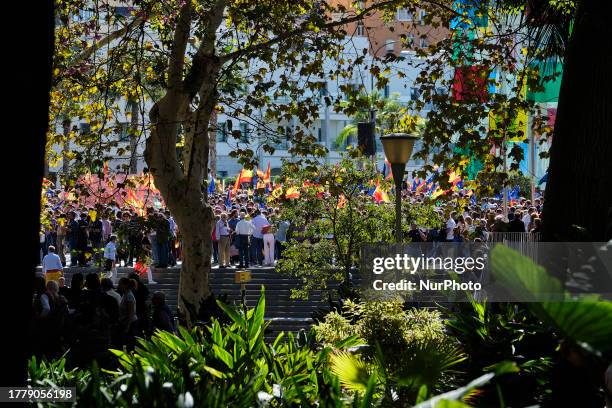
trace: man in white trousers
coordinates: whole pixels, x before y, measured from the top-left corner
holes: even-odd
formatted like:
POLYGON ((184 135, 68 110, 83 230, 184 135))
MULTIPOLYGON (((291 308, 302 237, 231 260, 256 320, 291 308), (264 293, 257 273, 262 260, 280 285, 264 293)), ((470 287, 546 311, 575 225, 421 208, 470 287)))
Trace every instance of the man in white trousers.
POLYGON ((272 230, 272 225, 267 225, 262 228, 263 239, 264 253, 264 265, 269 266, 273 266, 275 257, 275 239, 274 234, 272 230))

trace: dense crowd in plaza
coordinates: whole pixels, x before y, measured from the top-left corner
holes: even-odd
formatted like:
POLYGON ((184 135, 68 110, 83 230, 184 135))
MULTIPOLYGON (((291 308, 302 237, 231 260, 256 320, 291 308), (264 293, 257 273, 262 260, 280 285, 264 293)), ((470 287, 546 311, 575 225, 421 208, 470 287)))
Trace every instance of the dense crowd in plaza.
MULTIPOLYGON (((93 265, 103 266, 107 272, 117 265, 130 267, 142 264, 163 268, 176 265, 181 257, 180 232, 171 214, 167 209, 150 207, 139 209, 111 205, 90 207, 80 206, 76 203, 61 204, 50 200, 47 206, 47 224, 41 232, 41 252, 44 260, 50 246, 54 247, 62 267, 67 265, 66 255, 70 253, 70 266, 83 267, 93 265)), ((223 267, 273 266, 282 253, 283 246, 300 226, 292 225, 291 220, 284 219, 278 206, 269 205, 268 194, 258 194, 249 189, 240 189, 233 193, 230 186, 227 190, 210 193, 208 200, 214 211, 212 234, 213 252, 213 263, 223 267)), ((523 197, 509 200, 506 217, 501 198, 472 199, 462 212, 457 210, 454 199, 439 203, 435 210, 446 222, 439 228, 425 229, 417 225, 411 225, 410 240, 415 241, 434 241, 489 240, 491 232, 539 232, 541 225, 540 216, 544 198, 540 196, 532 201, 523 197)), ((403 192, 403 200, 409 205, 419 205, 427 200, 427 195, 407 189, 403 192)), ((42 274, 59 265, 47 265, 43 261, 42 274)), ((453 198, 459 198, 464 192, 453 192, 453 198)), ((364 189, 361 194, 370 195, 368 191, 364 189)))
MULTIPOLYGON (((32 332, 32 339, 44 337, 45 341, 36 342, 39 353, 55 356, 69 346, 78 358, 80 351, 87 355, 97 351, 103 353, 111 346, 133 346, 135 337, 152 333, 157 328, 175 331, 174 315, 165 304, 164 294, 156 291, 152 296, 147 286, 153 284, 150 267, 164 268, 175 265, 181 258, 180 232, 170 212, 164 208, 137 209, 110 205, 87 207, 74 202, 63 203, 57 194, 49 197, 46 210, 47 221, 41 235, 42 266, 37 276, 33 309, 35 317, 32 332), (99 266, 105 271, 101 274, 93 272, 85 276, 76 269, 69 282, 64 281, 63 268, 68 265, 74 267, 99 266), (134 267, 134 274, 117 280, 117 266, 134 267)), ((212 262, 221 268, 271 266, 283 256, 283 249, 289 239, 300 239, 301 227, 284 218, 279 207, 268 204, 267 194, 259 194, 250 189, 240 189, 210 192, 208 199, 214 213, 211 239, 213 244, 212 262)), ((520 232, 540 232, 540 217, 543 201, 541 196, 533 201, 523 198, 511 201, 505 218, 501 198, 472 199, 463 211, 459 211, 452 200, 439 203, 435 210, 444 221, 438 228, 424 228, 412 223, 408 236, 412 242, 451 241, 490 241, 493 233, 520 232)), ((406 205, 419 205, 427 201, 427 195, 407 189, 403 193, 406 205)), ((457 191, 452 198, 458 198, 465 192, 457 191)), ((370 195, 366 189, 361 194, 370 195)))

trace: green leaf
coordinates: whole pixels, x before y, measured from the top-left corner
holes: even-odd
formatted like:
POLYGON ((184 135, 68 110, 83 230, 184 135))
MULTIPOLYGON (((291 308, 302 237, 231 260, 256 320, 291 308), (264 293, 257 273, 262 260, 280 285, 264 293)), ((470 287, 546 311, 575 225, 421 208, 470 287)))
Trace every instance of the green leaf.
POLYGON ((225 304, 219 300, 217 300, 217 303, 222 310, 237 324, 241 327, 244 326, 244 320, 242 316, 232 307, 228 305, 225 304))
POLYGON ((265 290, 263 285, 260 292, 260 297, 256 306, 252 317, 248 323, 248 332, 249 338, 252 338, 257 330, 261 330, 263 326, 264 322, 265 304, 265 290))
POLYGON ((346 352, 341 352, 333 355, 332 354, 330 359, 332 372, 337 375, 341 383, 347 388, 358 391, 365 391, 370 383, 371 374, 366 363, 360 360, 354 356, 346 352))
POLYGON ((418 404, 413 408, 427 408, 450 407, 470 407, 466 404, 460 405, 448 405, 448 401, 459 401, 469 392, 474 389, 482 386, 488 383, 491 379, 495 377, 495 373, 488 373, 472 381, 465 386, 434 397, 424 402, 418 404))
POLYGON ((232 355, 224 349, 215 344, 214 346, 213 344, 213 350, 215 354, 215 357, 219 358, 222 362, 223 361, 228 368, 233 369, 234 367, 234 361, 232 355))
POLYGON ((541 319, 551 325, 560 335, 572 340, 578 344, 582 344, 584 349, 596 353, 606 353, 612 351, 612 302, 602 300, 593 296, 573 299, 561 289, 561 284, 557 279, 552 277, 541 267, 535 264, 532 260, 505 246, 498 245, 493 249, 491 257, 494 275, 514 293, 523 297, 527 294, 535 297, 535 294, 559 294, 560 301, 536 303, 529 303, 530 310, 541 319))

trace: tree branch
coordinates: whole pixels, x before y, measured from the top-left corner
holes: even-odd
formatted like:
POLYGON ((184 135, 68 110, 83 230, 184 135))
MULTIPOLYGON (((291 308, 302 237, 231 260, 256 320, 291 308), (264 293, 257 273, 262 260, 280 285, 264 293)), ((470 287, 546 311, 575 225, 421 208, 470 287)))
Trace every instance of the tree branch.
POLYGON ((146 21, 142 15, 137 17, 124 27, 123 28, 112 33, 96 43, 92 44, 92 46, 78 54, 73 62, 73 63, 81 61, 86 59, 90 57, 95 51, 95 50, 99 49, 113 41, 130 32, 135 28, 140 25, 146 21))
POLYGON ((200 45, 193 58, 192 64, 191 68, 185 77, 184 86, 184 90, 192 97, 196 95, 200 91, 207 73, 211 68, 206 69, 207 62, 220 66, 220 62, 215 55, 215 49, 216 31, 222 22, 224 9, 226 4, 226 0, 217 0, 204 22, 206 28, 200 45))
POLYGON ((186 0, 180 10, 178 17, 168 64, 168 89, 178 90, 182 84, 182 76, 184 65, 185 54, 188 41, 190 34, 190 29, 192 17, 191 2, 190 0, 186 0))

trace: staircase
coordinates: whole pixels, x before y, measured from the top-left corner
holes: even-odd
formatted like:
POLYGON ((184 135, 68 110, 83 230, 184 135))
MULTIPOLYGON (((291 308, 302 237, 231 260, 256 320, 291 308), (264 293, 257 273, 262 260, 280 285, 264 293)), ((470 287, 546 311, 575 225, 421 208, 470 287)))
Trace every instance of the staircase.
MULTIPOLYGON (((246 303, 248 308, 253 308, 259 299, 261 286, 265 286, 266 304, 265 320, 270 322, 265 335, 267 341, 273 341, 280 331, 297 333, 302 329, 307 331, 312 323, 311 314, 321 308, 329 308, 326 298, 321 298, 321 293, 311 293, 309 300, 296 300, 290 299, 291 289, 301 287, 301 281, 278 273, 271 267, 249 268, 251 275, 251 281, 246 284, 246 303)), ((228 303, 236 307, 241 307, 241 297, 240 284, 234 283, 234 273, 237 269, 224 269, 212 268, 209 279, 212 290, 216 297, 226 294, 228 303)), ((153 279, 157 284, 147 286, 151 292, 160 291, 165 292, 167 305, 173 311, 177 311, 180 268, 152 269, 153 279)), ((85 275, 92 272, 99 272, 98 268, 65 268, 64 273, 68 285, 73 273, 80 272, 85 275)), ((129 275, 134 270, 130 268, 118 268, 117 274, 118 278, 129 275)))

